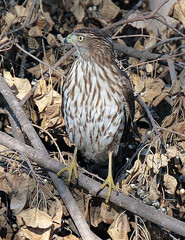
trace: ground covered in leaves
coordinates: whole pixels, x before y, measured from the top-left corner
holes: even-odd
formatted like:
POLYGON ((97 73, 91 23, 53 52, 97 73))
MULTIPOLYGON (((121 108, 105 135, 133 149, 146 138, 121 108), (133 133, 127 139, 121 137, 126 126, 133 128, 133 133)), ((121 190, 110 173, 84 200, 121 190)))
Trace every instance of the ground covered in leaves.
MULTIPOLYGON (((121 192, 165 214, 180 220, 185 221, 185 69, 184 58, 185 30, 185 4, 184 0, 165 1, 164 5, 159 1, 138 1, 134 0, 116 1, 107 0, 55 1, 48 0, 38 1, 34 0, 18 1, 0 1, 1 16, 0 23, 0 57, 1 61, 0 70, 1 75, 0 88, 0 133, 4 134, 6 141, 0 136, 0 239, 66 239, 71 240, 80 239, 82 235, 77 223, 78 215, 72 216, 70 212, 70 208, 59 195, 52 177, 42 165, 36 164, 23 147, 21 151, 17 150, 19 144, 13 140, 16 139, 39 150, 31 137, 32 128, 27 132, 27 126, 31 122, 37 134, 44 144, 50 157, 65 164, 69 163, 72 159, 74 146, 70 143, 65 131, 65 125, 62 115, 62 102, 61 87, 68 71, 76 56, 74 50, 64 44, 64 38, 75 29, 85 27, 102 28, 113 38, 117 63, 130 76, 136 96, 135 131, 130 142, 127 146, 120 145, 120 161, 115 172, 115 177, 121 192), (3 82, 7 83, 9 88, 16 98, 9 103, 8 97, 13 97, 4 88, 3 82), (26 114, 26 121, 17 108, 17 101, 26 114), (13 137, 11 146, 8 136, 13 137), (137 94, 142 98, 139 102, 137 94)), ((89 230, 96 234, 95 239, 184 239, 181 232, 157 225, 159 221, 145 218, 113 203, 107 204, 89 190, 88 185, 85 190, 78 184, 71 184, 70 190, 77 204, 89 226, 89 230)), ((92 164, 85 162, 79 152, 79 165, 84 168, 83 174, 99 182, 106 175, 107 167, 103 166, 97 168, 92 164)), ((87 235, 84 239, 93 239, 87 235)))

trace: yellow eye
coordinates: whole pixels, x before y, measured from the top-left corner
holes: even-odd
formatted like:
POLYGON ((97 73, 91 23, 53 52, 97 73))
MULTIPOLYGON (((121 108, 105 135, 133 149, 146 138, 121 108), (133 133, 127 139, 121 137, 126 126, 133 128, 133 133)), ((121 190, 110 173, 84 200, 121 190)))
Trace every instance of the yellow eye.
POLYGON ((78 41, 82 42, 84 39, 84 37, 82 36, 78 36, 77 40, 78 38, 78 41))

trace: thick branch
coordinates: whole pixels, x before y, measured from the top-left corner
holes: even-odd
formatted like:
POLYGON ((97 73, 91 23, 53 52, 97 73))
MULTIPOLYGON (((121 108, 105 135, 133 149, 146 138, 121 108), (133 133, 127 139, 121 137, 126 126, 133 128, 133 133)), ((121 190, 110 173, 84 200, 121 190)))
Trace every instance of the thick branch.
MULTIPOLYGON (((122 207, 129 211, 133 212, 133 213, 142 217, 154 223, 164 227, 176 233, 185 237, 185 223, 181 221, 164 214, 152 207, 144 204, 122 193, 116 194, 116 192, 112 191, 110 201, 121 207, 122 207)), ((31 147, 22 143, 19 141, 0 131, 0 144, 5 146, 16 151, 21 152, 26 155, 32 160, 38 163, 38 165, 56 173, 59 172, 57 171, 65 166, 65 165, 49 157, 41 152, 37 151, 31 147)), ((97 192, 100 188, 102 184, 86 176, 79 170, 79 175, 78 182, 80 186, 88 190, 92 195, 96 196, 97 192)), ((106 198, 106 194, 108 191, 107 187, 99 193, 99 196, 105 199, 106 198)), ((68 173, 64 172, 62 175, 66 178, 68 177, 68 173)))

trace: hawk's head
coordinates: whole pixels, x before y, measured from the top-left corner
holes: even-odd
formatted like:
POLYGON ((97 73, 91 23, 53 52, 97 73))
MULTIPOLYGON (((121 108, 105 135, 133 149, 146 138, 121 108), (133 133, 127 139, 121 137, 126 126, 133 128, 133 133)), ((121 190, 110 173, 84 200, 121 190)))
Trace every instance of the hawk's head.
POLYGON ((65 43, 69 43, 73 45, 77 49, 78 53, 81 57, 85 59, 92 58, 96 59, 96 58, 108 56, 111 58, 113 57, 113 48, 112 41, 111 37, 107 35, 104 31, 98 29, 88 28, 83 28, 75 31, 68 35, 65 39, 65 43))

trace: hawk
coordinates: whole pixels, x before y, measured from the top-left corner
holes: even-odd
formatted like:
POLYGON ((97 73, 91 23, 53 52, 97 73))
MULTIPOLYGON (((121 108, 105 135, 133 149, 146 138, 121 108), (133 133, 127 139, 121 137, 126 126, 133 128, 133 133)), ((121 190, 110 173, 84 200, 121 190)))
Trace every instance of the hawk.
POLYGON ((112 40, 104 31, 91 28, 82 28, 73 32, 66 37, 65 43, 71 44, 76 48, 78 56, 67 75, 63 88, 63 111, 66 128, 70 141, 75 144, 74 156, 70 165, 60 171, 58 175, 67 170, 69 171, 69 182, 71 179, 73 169, 77 179, 77 148, 86 158, 102 163, 109 160, 108 173, 107 178, 101 188, 103 189, 107 184, 109 187, 106 202, 109 200, 112 189, 117 190, 112 177, 112 159, 113 155, 117 155, 120 142, 122 137, 127 138, 125 129, 129 129, 132 123, 134 114, 134 97, 132 87, 129 79, 125 73, 116 65, 112 40))

